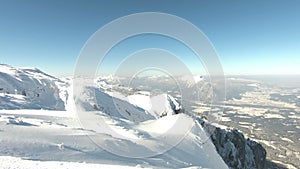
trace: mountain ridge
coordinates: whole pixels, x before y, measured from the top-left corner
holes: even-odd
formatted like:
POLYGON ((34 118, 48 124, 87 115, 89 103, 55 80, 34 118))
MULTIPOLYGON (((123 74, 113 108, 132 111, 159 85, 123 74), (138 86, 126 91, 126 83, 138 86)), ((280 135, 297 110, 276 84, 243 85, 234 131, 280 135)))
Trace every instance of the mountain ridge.
MULTIPOLYGON (((127 137, 142 139, 147 142, 149 138, 154 138, 165 132, 157 133, 158 129, 164 128, 167 133, 181 135, 182 127, 174 125, 172 131, 168 125, 177 124, 178 120, 184 120, 180 124, 186 124, 186 122, 192 119, 176 99, 170 95, 166 94, 157 95, 152 97, 145 95, 130 95, 128 97, 101 89, 97 85, 81 88, 85 90, 75 92, 74 96, 67 90, 71 85, 39 70, 40 69, 26 68, 17 70, 7 65, 0 65, 0 71, 10 69, 10 73, 6 73, 10 79, 0 76, 1 84, 6 90, 0 98, 2 103, 7 97, 11 98, 4 102, 11 105, 6 107, 2 106, 2 109, 25 109, 32 108, 36 109, 65 110, 65 106, 70 103, 67 98, 78 97, 75 100, 77 104, 81 105, 85 113, 89 112, 93 120, 96 117, 109 120, 104 120, 105 123, 121 134, 120 138, 129 140, 124 146, 130 149, 133 148, 129 143, 133 140, 127 137), (37 96, 33 89, 44 86, 46 95, 55 101, 60 102, 61 107, 56 105, 46 106, 47 102, 35 102, 35 105, 30 104, 34 98, 38 100, 42 98, 44 93, 37 96), (148 100, 151 105, 143 105, 139 100, 148 100), (26 94, 18 92, 20 90, 27 90, 26 94), (1 83, 6 81, 12 81, 12 83, 1 83), (19 84, 25 83, 29 83, 24 86, 19 84), (16 70, 21 72, 13 74, 16 70), (23 103, 19 105, 20 99, 23 103), (19 100, 14 102, 17 97, 19 100), (135 125, 141 122, 141 125, 135 125), (53 85, 55 90, 52 90, 53 85), (17 87, 17 92, 14 91, 17 87), (30 90, 26 89, 27 86, 30 90), (23 76, 18 75, 23 74, 23 76)), ((210 133, 213 126, 198 118, 200 124, 192 123, 190 130, 181 142, 174 144, 175 148, 167 149, 166 154, 162 152, 157 153, 164 159, 167 160, 175 159, 183 162, 172 162, 181 167, 195 165, 203 167, 210 167, 226 168, 224 162, 231 168, 263 168, 265 161, 265 156, 264 149, 259 143, 246 140, 242 134, 236 130, 228 131, 219 128, 215 128, 213 133, 210 133), (212 134, 210 138, 213 141, 207 140, 206 133, 212 134), (248 160, 246 157, 246 150, 238 150, 244 146, 248 153, 248 160), (245 157, 243 158, 237 158, 237 154, 245 157), (211 155, 210 160, 204 155, 211 155), (235 142, 238 137, 240 141, 235 142), (252 148, 258 145, 259 148, 252 148), (193 145, 195 149, 190 149, 193 145), (238 152, 234 156, 233 152, 238 152), (225 161, 220 161, 221 157, 225 161), (253 152, 250 156, 249 152, 253 152), (262 159, 261 161, 256 159, 262 159)), ((31 124, 23 120, 8 120, 8 124, 13 125, 18 125, 31 124)), ((106 138, 116 145, 119 141, 117 136, 112 137, 110 136, 106 138)), ((85 126, 89 131, 93 131, 94 127, 85 126)), ((110 134, 99 130, 100 135, 105 134, 110 134)), ((160 151, 153 146, 151 151, 160 151)), ((103 149, 110 149, 115 147, 108 146, 103 149)), ((161 143, 167 143, 171 140, 165 140, 161 143)), ((159 142, 152 142, 156 144, 159 142)), ((143 148, 140 150, 147 150, 143 148)), ((162 147, 166 146, 161 144, 162 147)))

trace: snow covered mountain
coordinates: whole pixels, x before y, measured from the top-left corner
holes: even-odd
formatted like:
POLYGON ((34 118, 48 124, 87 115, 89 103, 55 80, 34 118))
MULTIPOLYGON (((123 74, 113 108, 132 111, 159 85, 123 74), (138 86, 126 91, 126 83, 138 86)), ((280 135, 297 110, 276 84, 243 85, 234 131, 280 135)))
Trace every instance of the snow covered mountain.
POLYGON ((23 109, 21 108, 30 109, 38 109, 61 110, 65 110, 65 101, 63 100, 67 94, 66 90, 62 90, 62 88, 68 86, 63 81, 59 79, 49 75, 35 68, 18 68, 12 67, 8 65, 0 64, 0 109, 23 109))
POLYGON ((162 94, 151 97, 149 95, 141 94, 136 94, 128 96, 128 102, 132 104, 142 108, 145 110, 149 111, 155 118, 163 117, 164 116, 173 115, 181 113, 185 112, 184 111, 183 107, 177 102, 177 100, 170 95, 166 94, 162 94))
POLYGON ((0 165, 9 168, 38 168, 38 166, 46 166, 45 162, 34 163, 30 161, 1 156, 11 156, 38 161, 53 161, 53 166, 61 168, 74 167, 90 168, 97 167, 104 168, 108 167, 115 168, 226 168, 262 168, 265 156, 259 153, 263 148, 254 149, 256 142, 246 143, 244 136, 236 142, 236 136, 230 137, 232 131, 220 130, 209 137, 212 126, 186 112, 178 100, 167 94, 152 95, 146 91, 130 93, 130 89, 126 89, 126 95, 118 91, 109 90, 108 80, 89 83, 88 79, 79 79, 73 81, 61 80, 46 74, 34 68, 16 68, 6 65, 0 65, 0 84, 2 91, 0 99, 1 105, 0 116, 0 165), (92 163, 83 166, 77 162, 92 163), (19 164, 25 164, 23 167, 15 163, 17 160, 19 164), (239 150, 244 146, 246 151, 239 150), (45 110, 31 110, 33 109, 47 109, 45 110))

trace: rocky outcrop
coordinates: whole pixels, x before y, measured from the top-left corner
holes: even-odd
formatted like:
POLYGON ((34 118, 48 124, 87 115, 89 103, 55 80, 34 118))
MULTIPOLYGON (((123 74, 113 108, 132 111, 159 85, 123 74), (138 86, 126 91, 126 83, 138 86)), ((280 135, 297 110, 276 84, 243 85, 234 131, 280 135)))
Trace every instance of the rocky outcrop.
POLYGON ((202 121, 200 122, 205 129, 211 136, 210 137, 215 146, 217 151, 223 159, 229 168, 238 169, 264 169, 266 161, 266 151, 264 147, 259 143, 249 139, 250 138, 246 139, 243 134, 239 131, 235 129, 226 129, 215 126, 202 121))
POLYGON ((254 161, 256 165, 255 166, 256 168, 261 169, 265 168, 266 160, 266 151, 264 147, 259 143, 249 139, 248 137, 247 141, 247 145, 252 151, 254 157, 254 161))

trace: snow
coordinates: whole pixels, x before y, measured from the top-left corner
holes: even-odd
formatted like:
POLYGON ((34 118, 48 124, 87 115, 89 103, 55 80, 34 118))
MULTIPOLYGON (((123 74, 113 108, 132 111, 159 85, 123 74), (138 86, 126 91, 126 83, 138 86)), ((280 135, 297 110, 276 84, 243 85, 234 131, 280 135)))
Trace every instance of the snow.
POLYGON ((168 116, 161 118, 157 120, 153 120, 144 122, 139 125, 138 128, 143 130, 146 131, 152 135, 157 136, 165 133, 172 129, 173 127, 177 127, 178 126, 173 126, 179 121, 177 120, 181 120, 181 126, 175 130, 177 132, 173 133, 168 133, 174 135, 178 134, 176 135, 186 134, 183 132, 185 132, 191 128, 191 119, 186 116, 187 115, 181 114, 177 114, 179 115, 168 116))
POLYGON ((285 117, 279 114, 273 114, 267 113, 262 116, 265 118, 272 118, 285 119, 285 117))
POLYGON ((51 161, 39 161, 25 160, 20 158, 5 156, 0 156, 0 163, 1 169, 52 169, 56 168, 63 169, 101 169, 99 168, 106 169, 121 169, 119 168, 125 169, 129 169, 144 168, 146 167, 138 166, 140 165, 134 166, 117 165, 105 164, 96 164, 72 162, 51 161))
POLYGON ((2 95, 0 95, 0 100, 1 102, 0 109, 18 109, 22 108, 29 109, 27 108, 36 109, 63 110, 65 109, 64 105, 64 101, 59 97, 60 91, 57 83, 64 84, 61 80, 48 75, 37 69, 33 68, 16 68, 6 65, 0 64, 0 87, 2 95))
MULTIPOLYGON (((202 126, 191 117, 185 114, 178 114, 174 111, 181 110, 181 105, 172 96, 165 94, 151 96, 146 92, 141 92, 127 97, 119 93, 107 91, 96 84, 86 85, 88 79, 78 79, 72 83, 71 79, 58 79, 46 74, 35 68, 15 68, 5 65, 0 65, 1 74, 0 78, 1 86, 11 94, 3 94, 0 98, 1 103, 0 118, 0 168, 16 168, 20 169, 35 168, 114 168, 228 168, 217 152, 215 147, 206 134, 202 126), (29 96, 23 96, 19 91, 25 89, 30 92, 35 91, 43 87, 39 97, 29 96), (13 94, 15 89, 19 90, 17 94, 13 94)), ((106 80, 112 80, 109 76, 106 80)))
MULTIPOLYGON (((43 168, 47 168, 43 166, 51 166, 55 168, 84 167, 79 162, 85 161, 94 164, 84 166, 87 168, 93 168, 94 166, 100 168, 114 167, 118 168, 129 165, 132 169, 138 165, 144 167, 157 168, 161 167, 165 168, 198 167, 203 167, 212 168, 216 166, 220 168, 227 168, 222 160, 217 153, 214 146, 206 137, 200 125, 191 123, 192 119, 183 114, 168 116, 155 120, 145 121, 136 125, 128 123, 123 124, 115 119, 106 118, 104 123, 110 123, 112 127, 119 128, 118 134, 124 135, 123 139, 119 139, 111 135, 106 135, 104 129, 97 132, 82 128, 73 116, 65 117, 56 117, 52 115, 48 116, 43 114, 45 111, 41 110, 38 112, 23 114, 21 110, 13 115, 0 113, 1 118, 0 123, 0 141, 1 145, 0 150, 1 154, 25 158, 26 159, 35 159, 35 161, 25 160, 18 161, 18 165, 8 159, 2 160, 5 165, 0 165, 15 168, 36 168, 32 165, 37 165, 43 168), (119 157, 119 155, 131 155, 129 154, 122 154, 115 155, 107 152, 109 149, 111 153, 117 150, 123 150, 128 153, 126 150, 132 151, 139 155, 147 153, 147 150, 155 151, 156 156, 145 158, 137 158, 119 157), (173 144, 171 139, 179 137, 188 129, 189 129, 183 138, 170 147, 168 143, 173 144), (97 141, 98 145, 93 144, 86 134, 93 138, 97 141), (7 118, 15 121, 20 119, 23 123, 7 122, 7 118), (175 125, 179 119, 182 125, 171 127, 174 123, 175 125), (161 153, 161 149, 165 149, 169 151, 161 153), (186 125, 184 128, 183 124, 193 124, 193 126, 186 125), (97 154, 97 158, 90 155, 97 154), (152 140, 158 137, 158 141, 152 140), (22 135, 18 134, 22 130, 22 135), (144 136, 140 136, 141 132, 144 136), (111 123, 112 120, 116 123, 111 123), (136 152, 138 150, 143 152, 136 152)), ((107 134, 113 134, 112 132, 107 134)))
POLYGON ((293 143, 295 142, 290 139, 285 137, 279 137, 284 141, 288 141, 287 142, 293 143))
POLYGON ((228 122, 232 121, 230 117, 226 117, 222 116, 221 119, 222 122, 228 122))
POLYGON ((177 114, 173 111, 176 110, 182 109, 181 108, 177 101, 171 96, 166 94, 162 94, 150 97, 147 93, 146 95, 140 94, 134 94, 136 95, 132 95, 128 96, 128 101, 132 104, 144 109, 150 113, 155 117, 158 118, 162 116, 163 114, 168 115, 177 114))
POLYGON ((290 115, 288 116, 289 118, 300 119, 300 115, 290 115))
POLYGON ((252 139, 254 140, 264 144, 269 147, 273 148, 274 149, 279 149, 274 145, 274 141, 270 140, 266 141, 268 140, 264 140, 252 139))
POLYGON ((194 75, 196 76, 193 76, 195 83, 197 83, 203 80, 203 77, 199 75, 194 75))
POLYGON ((73 112, 65 111, 46 110, 36 110, 26 109, 23 109, 19 110, 0 110, 0 114, 17 115, 28 115, 45 116, 62 117, 75 117, 75 114, 73 112))
POLYGON ((287 167, 287 169, 296 169, 298 168, 290 164, 279 162, 281 161, 273 160, 273 162, 283 165, 287 167))
POLYGON ((128 99, 130 103, 140 107, 146 110, 151 110, 152 106, 151 100, 150 96, 144 95, 131 95, 127 97, 129 98, 128 99))

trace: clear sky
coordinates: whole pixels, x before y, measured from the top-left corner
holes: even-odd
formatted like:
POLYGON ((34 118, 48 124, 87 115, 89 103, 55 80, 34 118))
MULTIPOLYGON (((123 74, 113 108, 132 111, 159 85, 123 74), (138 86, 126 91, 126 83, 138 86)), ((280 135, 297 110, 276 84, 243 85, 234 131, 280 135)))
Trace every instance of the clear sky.
MULTIPOLYGON (((214 46, 220 58, 225 74, 300 74, 300 0, 286 0, 228 1, 200 0, 196 1, 138 0, 119 1, 81 0, 0 0, 0 62, 16 66, 24 66, 37 67, 44 71, 57 76, 72 75, 76 60, 82 47, 92 34, 107 23, 122 16, 139 12, 161 12, 173 14, 188 20, 204 32, 214 46)), ((150 47, 153 42, 158 42, 157 37, 151 37, 145 46, 139 48, 150 47)), ((185 60, 193 68, 193 61, 185 60)), ((170 50, 178 50, 175 44, 170 50)), ((131 44, 139 44, 133 39, 131 44)), ((155 48, 160 43, 155 43, 155 48)))

